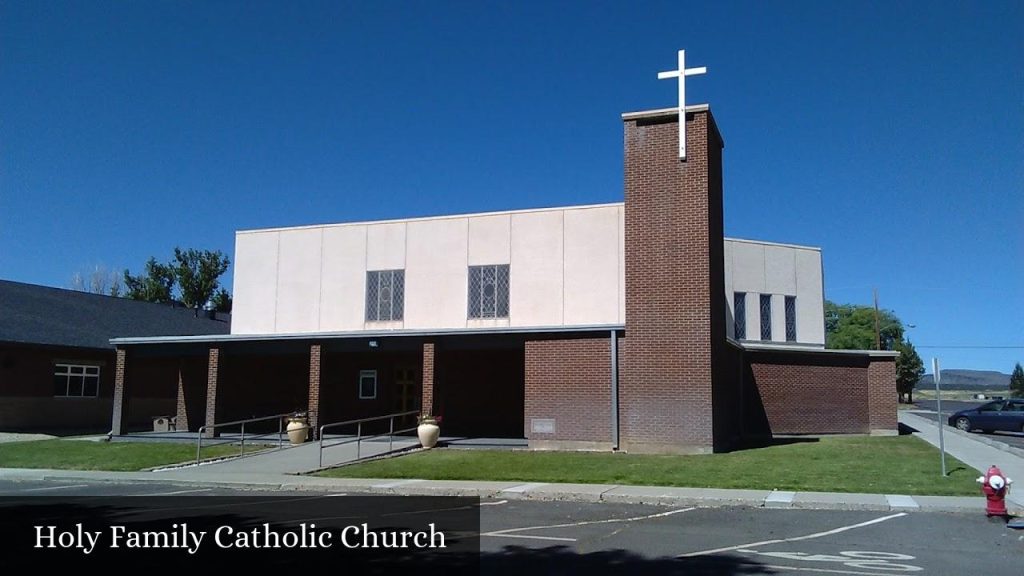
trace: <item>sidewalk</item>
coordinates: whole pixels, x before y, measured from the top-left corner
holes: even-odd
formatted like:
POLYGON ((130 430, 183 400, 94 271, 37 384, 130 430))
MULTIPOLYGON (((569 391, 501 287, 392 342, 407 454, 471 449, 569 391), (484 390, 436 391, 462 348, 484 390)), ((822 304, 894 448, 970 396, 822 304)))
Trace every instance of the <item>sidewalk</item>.
MULTIPOLYGON (((992 442, 985 442, 983 437, 974 438, 975 434, 966 433, 945 425, 943 429, 943 437, 946 453, 983 473, 993 464, 997 465, 1005 475, 1015 481, 1007 497, 1007 503, 1024 509, 1024 459, 1013 452, 995 447, 992 442)), ((915 435, 935 446, 939 447, 939 428, 933 421, 908 411, 900 411, 898 415, 899 422, 916 430, 915 435)))
POLYGON ((586 502, 608 502, 680 506, 717 507, 737 506, 798 509, 958 512, 983 513, 984 497, 960 497, 806 492, 641 486, 471 481, 441 481, 410 479, 360 479, 326 478, 263 472, 252 472, 215 475, 202 472, 199 467, 176 470, 174 474, 155 472, 102 472, 18 469, 0 469, 0 480, 34 480, 172 484, 193 487, 212 487, 273 490, 300 490, 366 494, 405 495, 467 496, 513 500, 552 500, 586 502))

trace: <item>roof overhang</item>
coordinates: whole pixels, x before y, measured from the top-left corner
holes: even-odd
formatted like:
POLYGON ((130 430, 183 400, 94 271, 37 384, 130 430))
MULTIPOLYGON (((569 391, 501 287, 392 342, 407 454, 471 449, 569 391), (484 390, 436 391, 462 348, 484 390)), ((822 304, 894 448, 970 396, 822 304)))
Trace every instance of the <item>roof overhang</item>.
POLYGON ((827 349, 818 345, 787 343, 753 342, 741 341, 737 344, 744 349, 753 352, 776 352, 836 355, 856 355, 874 357, 887 357, 896 358, 901 354, 897 351, 827 349))
POLYGON ((349 339, 373 339, 413 337, 469 336, 476 335, 515 335, 573 333, 571 334, 622 331, 626 328, 623 324, 603 324, 599 325, 519 327, 491 327, 423 330, 409 329, 382 330, 376 331, 369 330, 334 332, 266 334, 243 334, 117 338, 111 339, 110 343, 117 346, 168 344, 248 342, 263 341, 287 341, 349 339))

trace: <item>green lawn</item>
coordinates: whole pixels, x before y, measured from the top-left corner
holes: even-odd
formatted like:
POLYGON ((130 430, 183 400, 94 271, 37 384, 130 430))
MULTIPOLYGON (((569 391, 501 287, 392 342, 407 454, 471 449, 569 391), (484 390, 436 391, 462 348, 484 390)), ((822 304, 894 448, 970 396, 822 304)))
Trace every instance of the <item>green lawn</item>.
MULTIPOLYGON (((36 468, 82 470, 135 471, 158 466, 180 463, 196 459, 195 444, 123 442, 101 442, 53 439, 47 440, 0 443, 0 468, 36 468)), ((238 446, 221 445, 203 448, 202 458, 238 454, 238 446)))
POLYGON ((826 437, 817 442, 805 442, 712 455, 676 456, 565 452, 501 451, 438 449, 324 471, 321 476, 339 477, 562 482, 811 491, 933 495, 979 495, 978 472, 947 456, 950 477, 941 478, 938 451, 920 439, 910 436, 894 437, 826 437))

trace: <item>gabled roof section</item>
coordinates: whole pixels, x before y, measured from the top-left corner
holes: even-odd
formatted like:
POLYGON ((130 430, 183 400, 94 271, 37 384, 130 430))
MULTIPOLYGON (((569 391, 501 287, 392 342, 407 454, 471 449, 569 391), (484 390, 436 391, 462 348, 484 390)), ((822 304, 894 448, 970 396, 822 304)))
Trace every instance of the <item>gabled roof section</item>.
POLYGON ((110 338, 127 337, 210 335, 228 334, 230 330, 230 315, 218 315, 217 319, 206 318, 201 311, 198 318, 193 310, 178 306, 151 303, 30 284, 0 280, 0 342, 111 349, 110 338))

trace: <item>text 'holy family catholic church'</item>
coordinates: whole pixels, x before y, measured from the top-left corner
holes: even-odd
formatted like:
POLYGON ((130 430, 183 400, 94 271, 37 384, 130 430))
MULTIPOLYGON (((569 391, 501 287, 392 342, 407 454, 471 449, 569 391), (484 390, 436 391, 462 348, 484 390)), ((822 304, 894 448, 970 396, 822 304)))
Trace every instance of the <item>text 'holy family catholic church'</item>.
POLYGON ((815 247, 723 238, 723 143, 709 105, 685 105, 686 78, 706 69, 686 67, 682 50, 677 69, 658 76, 677 80, 678 107, 623 114, 625 182, 623 203, 242 231, 236 233, 233 319, 230 335, 117 339, 113 433, 124 434, 149 425, 152 407, 162 402, 177 416, 177 430, 294 410, 308 412, 313 426, 412 410, 443 416, 442 436, 525 439, 530 448, 686 453, 720 451, 773 434, 896 433, 895 352, 825 350, 821 251, 815 247))

